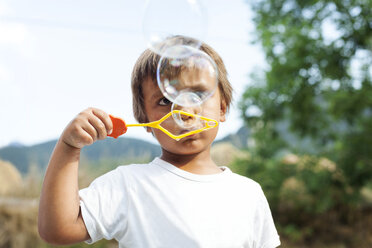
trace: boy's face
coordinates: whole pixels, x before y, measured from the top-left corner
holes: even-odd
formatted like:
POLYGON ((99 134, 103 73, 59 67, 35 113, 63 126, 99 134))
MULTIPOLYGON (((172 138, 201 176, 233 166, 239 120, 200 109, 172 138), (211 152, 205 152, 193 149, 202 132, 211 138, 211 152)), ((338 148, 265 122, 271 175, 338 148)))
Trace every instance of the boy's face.
MULTIPOLYGON (((203 132, 188 136, 177 141, 171 138, 160 130, 151 128, 147 128, 148 132, 152 132, 160 144, 162 148, 171 153, 182 155, 189 155, 201 152, 204 150, 208 149, 215 138, 217 134, 218 128, 216 127, 203 132)), ((171 102, 164 97, 157 84, 153 82, 149 77, 142 83, 142 89, 144 98, 145 110, 149 122, 156 121, 160 119, 171 111, 172 102, 171 102)), ((217 89, 214 94, 203 103, 203 112, 208 113, 206 117, 214 119, 220 122, 225 121, 226 105, 222 102, 219 90, 217 89)), ((161 125, 173 133, 177 128, 177 135, 184 130, 176 125, 172 127, 161 125)), ((184 111, 188 111, 186 108, 184 111)))

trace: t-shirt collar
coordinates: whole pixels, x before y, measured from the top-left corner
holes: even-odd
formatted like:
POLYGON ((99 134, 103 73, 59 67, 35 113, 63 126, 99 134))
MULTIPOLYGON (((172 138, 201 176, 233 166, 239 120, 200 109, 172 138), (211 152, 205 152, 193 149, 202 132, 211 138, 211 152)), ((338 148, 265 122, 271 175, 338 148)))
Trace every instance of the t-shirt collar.
POLYGON ((195 174, 181 169, 165 161, 158 157, 156 157, 151 163, 159 166, 169 171, 174 174, 189 180, 197 181, 202 182, 210 182, 218 180, 220 180, 226 177, 227 175, 232 173, 230 169, 229 168, 225 166, 221 166, 220 168, 222 169, 221 173, 211 174, 205 175, 195 174))

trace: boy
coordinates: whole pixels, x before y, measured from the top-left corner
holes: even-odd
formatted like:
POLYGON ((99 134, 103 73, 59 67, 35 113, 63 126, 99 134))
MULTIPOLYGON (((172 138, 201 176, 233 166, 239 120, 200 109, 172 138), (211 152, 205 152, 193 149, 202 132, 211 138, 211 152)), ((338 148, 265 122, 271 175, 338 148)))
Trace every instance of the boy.
MULTIPOLYGON (((108 114, 98 109, 90 108, 78 114, 64 130, 54 150, 46 173, 40 200, 39 217, 39 233, 45 241, 55 244, 70 244, 84 241, 92 243, 103 238, 117 240, 121 248, 127 247, 156 248, 164 247, 175 248, 183 247, 224 248, 244 247, 255 248, 273 248, 280 245, 279 237, 275 228, 267 201, 260 187, 256 182, 233 173, 226 167, 218 167, 212 160, 210 154, 211 145, 217 134, 217 127, 176 141, 156 129, 147 128, 155 137, 161 145, 162 153, 160 158, 156 158, 148 164, 135 164, 119 167, 98 178, 87 188, 78 191, 78 169, 80 149, 100 139, 105 139, 112 131, 112 124, 108 114)), ((164 97, 156 83, 156 68, 160 57, 147 49, 139 58, 133 70, 132 79, 133 105, 135 118, 141 123, 158 120, 171 110, 171 102, 164 97)), ((232 91, 223 62, 217 53, 204 43, 200 49, 205 52, 216 62, 218 69, 218 90, 204 103, 203 108, 210 114, 210 118, 223 122, 232 98, 232 91)))

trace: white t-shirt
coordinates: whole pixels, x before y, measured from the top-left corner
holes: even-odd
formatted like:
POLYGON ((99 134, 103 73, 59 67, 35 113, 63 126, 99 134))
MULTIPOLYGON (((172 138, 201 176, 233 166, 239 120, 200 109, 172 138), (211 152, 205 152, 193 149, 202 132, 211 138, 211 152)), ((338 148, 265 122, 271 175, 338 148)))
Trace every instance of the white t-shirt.
POLYGON ((87 188, 80 190, 82 216, 91 239, 86 243, 93 243, 103 238, 118 240, 120 248, 244 248, 273 248, 280 245, 279 237, 275 228, 268 203, 259 184, 250 179, 234 173, 227 167, 222 167, 221 173, 209 175, 198 175, 180 169, 156 157, 150 164, 136 164, 125 166, 120 166, 98 178, 87 188))

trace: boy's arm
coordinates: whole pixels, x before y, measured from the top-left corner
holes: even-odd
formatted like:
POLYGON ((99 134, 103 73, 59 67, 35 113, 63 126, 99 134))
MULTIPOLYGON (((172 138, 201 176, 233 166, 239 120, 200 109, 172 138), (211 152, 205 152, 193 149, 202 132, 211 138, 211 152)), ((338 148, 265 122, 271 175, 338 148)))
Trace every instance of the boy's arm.
POLYGON ((112 123, 108 115, 101 110, 90 108, 81 113, 68 125, 57 143, 50 160, 45 176, 40 199, 38 222, 39 233, 42 238, 49 243, 58 244, 69 244, 81 242, 90 238, 81 215, 80 208, 80 203, 78 191, 78 168, 81 148, 92 143, 98 139, 104 139, 112 128, 112 123))
POLYGON ((90 239, 80 212, 80 208, 78 192, 78 166, 80 153, 80 149, 70 146, 59 140, 55 148, 47 169, 40 199, 38 225, 40 236, 49 243, 58 244, 68 244, 80 242, 90 239))

